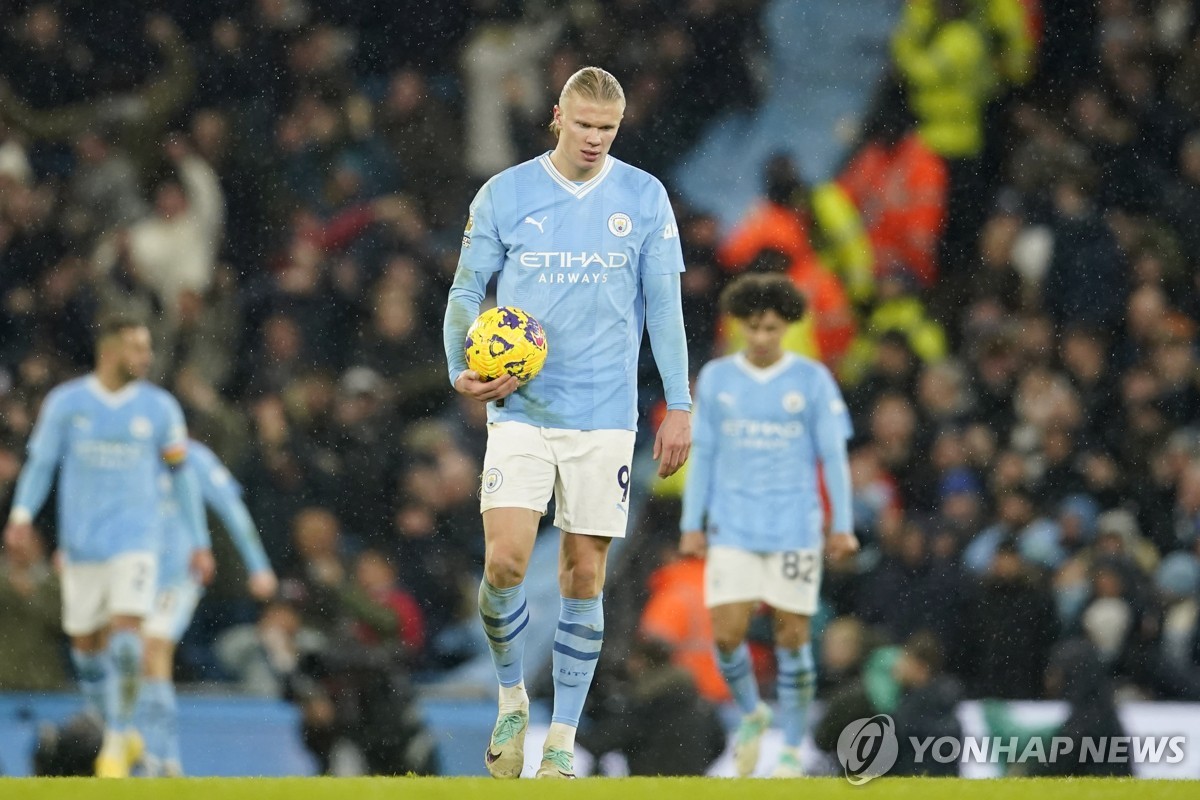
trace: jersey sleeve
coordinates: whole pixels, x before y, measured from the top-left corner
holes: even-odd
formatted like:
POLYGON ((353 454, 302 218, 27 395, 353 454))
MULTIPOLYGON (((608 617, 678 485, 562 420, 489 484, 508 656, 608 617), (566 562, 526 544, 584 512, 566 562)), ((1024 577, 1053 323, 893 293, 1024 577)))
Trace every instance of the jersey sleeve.
POLYGON ((28 453, 31 459, 45 460, 56 463, 62 458, 65 441, 67 425, 70 417, 68 398, 64 392, 56 390, 50 393, 43 404, 28 443, 28 453))
POLYGON ((704 367, 698 377, 696 389, 696 403, 693 409, 693 438, 683 499, 680 526, 681 531, 702 530, 711 499, 719 424, 719 406, 715 401, 711 367, 704 367))
POLYGON ((827 369, 820 367, 817 382, 812 425, 816 448, 819 455, 832 512, 831 528, 834 533, 847 533, 853 530, 852 490, 847 449, 847 443, 853 432, 848 410, 837 384, 827 369))
MULTIPOLYGON (((227 469, 215 456, 194 459, 194 463, 205 502, 219 517, 234 543, 248 572, 252 574, 270 571, 271 567, 256 526, 242 498, 240 486, 227 469)), ((195 455, 200 455, 200 450, 194 449, 195 455)))
POLYGON ((28 444, 28 457, 19 477, 12 504, 11 517, 20 521, 30 521, 41 509, 47 497, 58 465, 63 455, 66 429, 70 416, 67 398, 63 392, 56 390, 50 393, 43 404, 28 444))
POLYGON ((640 270, 643 275, 681 273, 685 269, 678 227, 666 190, 661 184, 656 181, 652 184, 655 189, 651 215, 650 231, 643 243, 640 255, 640 270))
POLYGON ((496 179, 492 178, 479 191, 471 204, 462 240, 458 268, 488 274, 499 272, 503 268, 507 254, 507 248, 501 240, 495 210, 496 179))
POLYGON ((175 398, 164 393, 163 397, 164 417, 163 423, 159 429, 158 448, 163 461, 170 467, 175 468, 184 463, 187 455, 187 429, 182 410, 175 398))

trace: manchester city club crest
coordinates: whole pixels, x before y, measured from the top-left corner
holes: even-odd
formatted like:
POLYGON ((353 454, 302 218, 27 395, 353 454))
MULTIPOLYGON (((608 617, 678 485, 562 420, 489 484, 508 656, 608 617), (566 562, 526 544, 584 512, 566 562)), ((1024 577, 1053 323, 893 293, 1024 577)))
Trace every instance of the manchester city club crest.
POLYGON ((608 222, 608 229, 614 235, 622 238, 628 236, 632 231, 632 222, 630 216, 622 212, 616 212, 609 217, 608 222))
POLYGON ((797 391, 793 391, 785 394, 782 400, 782 404, 785 411, 789 413, 798 413, 804 409, 806 404, 804 395, 797 391))
POLYGON ((130 432, 135 438, 142 439, 147 439, 153 434, 153 427, 151 421, 147 418, 143 416, 137 416, 132 419, 130 426, 130 432))
POLYGON ((503 476, 499 469, 491 468, 484 475, 482 481, 482 488, 484 493, 492 493, 499 489, 503 482, 503 476))

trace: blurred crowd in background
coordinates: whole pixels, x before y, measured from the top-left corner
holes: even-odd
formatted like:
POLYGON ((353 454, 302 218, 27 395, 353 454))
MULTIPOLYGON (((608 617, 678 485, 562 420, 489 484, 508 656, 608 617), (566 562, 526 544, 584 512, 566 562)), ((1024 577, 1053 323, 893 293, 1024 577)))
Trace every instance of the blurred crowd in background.
MULTIPOLYGON (((158 354, 155 377, 181 400, 193 435, 212 447, 239 479, 283 586, 265 612, 246 599, 234 551, 218 534, 219 574, 180 650, 180 679, 231 682, 261 695, 303 694, 293 676, 314 654, 358 647, 425 681, 481 651, 471 625, 482 552, 476 493, 485 436, 483 408, 455 396, 442 365, 441 316, 469 200, 487 176, 554 146, 546 126, 557 88, 580 65, 601 64, 623 81, 629 103, 613 154, 669 180, 672 165, 720 113, 753 110, 769 83, 758 0, 410 0, 388 4, 271 0, 141 4, 61 1, 5 3, 0 85, 0 497, 10 497, 40 401, 54 384, 90 369, 93 323, 108 310, 132 311, 150 320, 158 354)), ((675 198, 685 256, 684 303, 693 371, 738 343, 714 302, 725 281, 747 269, 787 272, 807 293, 813 313, 787 346, 825 361, 840 378, 857 427, 851 450, 860 559, 829 567, 817 639, 826 694, 857 681, 874 647, 912 639, 972 697, 1035 698, 1048 694, 1044 676, 1057 642, 1085 638, 1127 697, 1200 699, 1200 386, 1195 346, 1200 300, 1200 9, 1187 0, 907 0, 890 43, 894 64, 834 181, 808 181, 784 153, 763 164, 761 201, 731 231, 675 198)), ((724 700, 700 597, 700 565, 675 557, 679 483, 657 484, 614 575, 616 628, 666 641, 706 698, 724 700)), ((58 629, 52 511, 42 515, 47 554, 29 564, 0 556, 0 688, 52 688, 66 682, 58 629)), ((661 385, 647 351, 642 404, 652 426, 661 385)), ((305 714, 315 737, 333 712, 312 700, 305 714)), ((625 664, 619 643, 608 661, 610 695, 625 664)))

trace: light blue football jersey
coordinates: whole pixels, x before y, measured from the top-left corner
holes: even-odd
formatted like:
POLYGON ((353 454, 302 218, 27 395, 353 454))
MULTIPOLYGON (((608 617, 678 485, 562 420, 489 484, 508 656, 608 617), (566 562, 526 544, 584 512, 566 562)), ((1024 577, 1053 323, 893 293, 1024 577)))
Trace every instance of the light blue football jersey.
MULTIPOLYGON (((539 320, 545 330, 549 354, 542 372, 499 406, 489 403, 489 421, 515 420, 543 427, 591 430, 636 428, 637 363, 646 317, 643 276, 679 274, 684 267, 676 222, 664 186, 652 176, 609 155, 596 177, 576 184, 557 171, 548 153, 498 174, 485 184, 474 199, 463 240, 459 268, 486 274, 498 273, 497 304, 521 308, 539 320)), ((687 404, 686 363, 681 387, 670 399, 687 404)))
POLYGON ((164 389, 139 380, 115 392, 107 391, 93 374, 64 383, 50 392, 44 403, 28 445, 29 463, 18 484, 14 505, 36 516, 46 498, 56 467, 59 471, 58 496, 59 545, 71 562, 103 562, 121 553, 156 550, 160 527, 158 476, 162 463, 179 464, 186 458, 187 436, 183 414, 177 401, 164 389))
MULTIPOLYGON (((197 477, 205 506, 217 514, 231 536, 250 574, 271 569, 270 565, 250 515, 242 499, 242 487, 212 451, 200 442, 192 440, 188 442, 188 460, 197 477)), ((190 558, 197 541, 208 541, 207 530, 201 534, 189 530, 186 515, 181 514, 178 502, 171 488, 172 477, 165 468, 160 476, 162 497, 161 507, 163 522, 158 551, 159 556, 158 583, 160 587, 171 586, 184 580, 188 576, 190 558)))
MULTIPOLYGON (((777 363, 765 369, 755 368, 741 353, 713 360, 702 369, 698 379, 693 439, 680 529, 707 531, 710 545, 728 546, 756 552, 774 552, 821 547, 824 517, 817 475, 822 453, 836 448, 827 443, 843 445, 852 434, 852 425, 840 391, 829 371, 821 363, 788 353, 777 363)), ((849 496, 842 498, 848 512, 849 496)))

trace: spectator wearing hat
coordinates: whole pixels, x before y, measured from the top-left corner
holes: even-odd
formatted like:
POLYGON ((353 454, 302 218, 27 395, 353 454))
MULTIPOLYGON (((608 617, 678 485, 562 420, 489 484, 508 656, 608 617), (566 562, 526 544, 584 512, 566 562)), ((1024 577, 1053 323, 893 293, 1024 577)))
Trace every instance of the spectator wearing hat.
POLYGON ((973 471, 963 466, 949 471, 942 477, 939 487, 939 505, 938 509, 939 521, 952 532, 956 540, 956 551, 975 534, 982 519, 984 511, 984 493, 981 483, 973 471))

